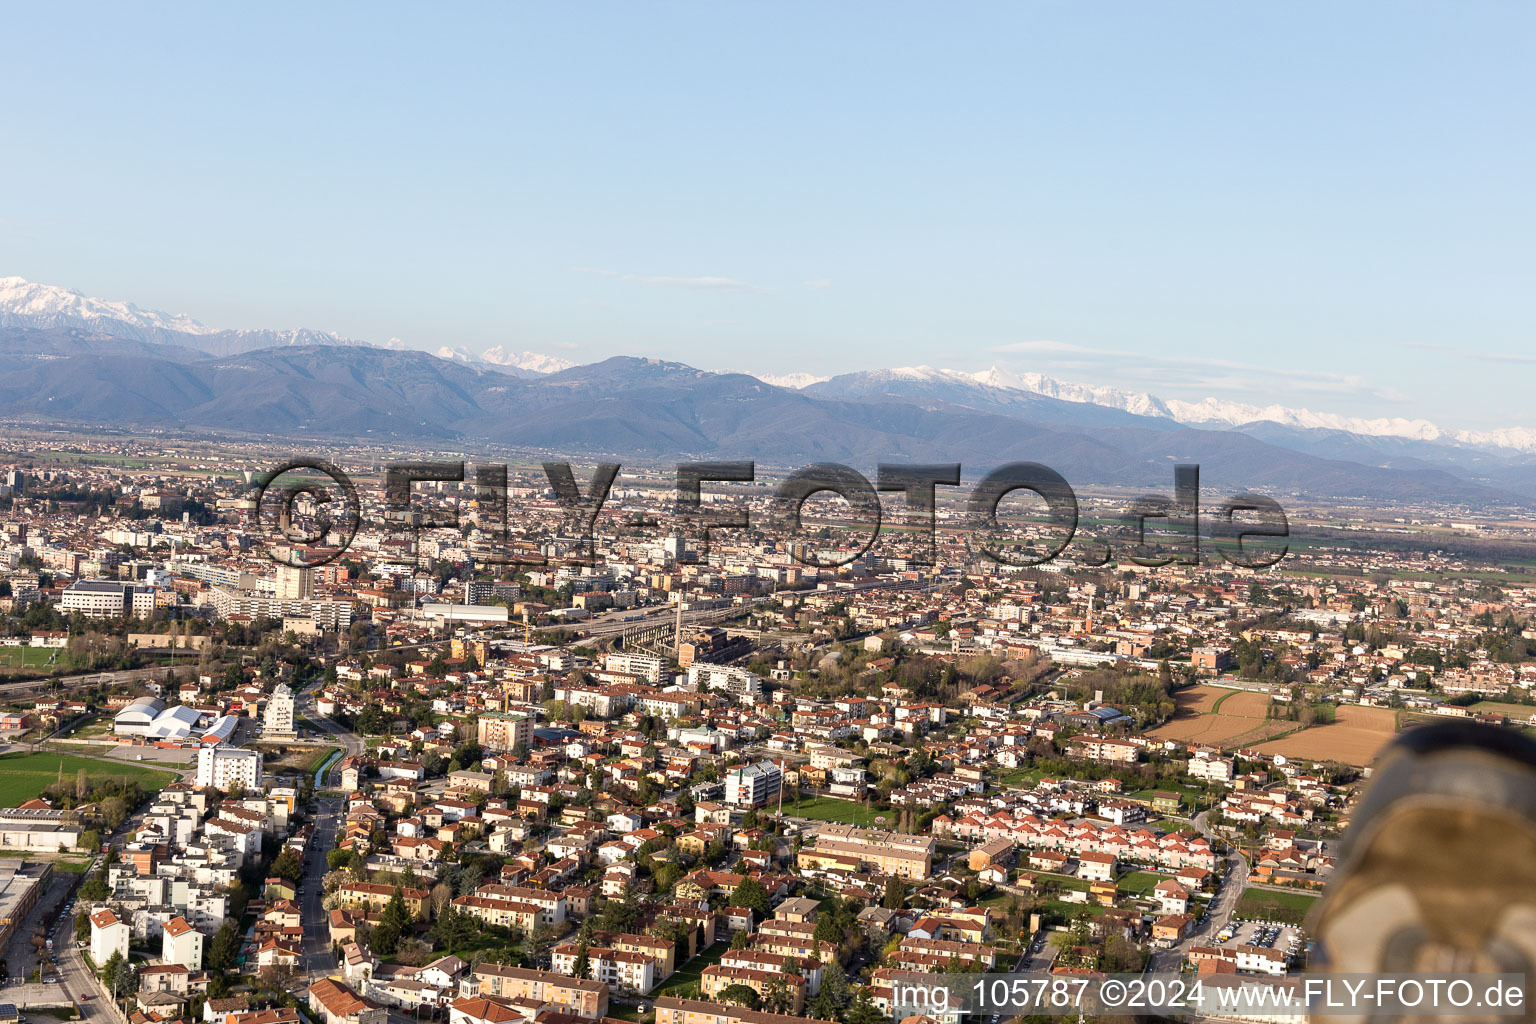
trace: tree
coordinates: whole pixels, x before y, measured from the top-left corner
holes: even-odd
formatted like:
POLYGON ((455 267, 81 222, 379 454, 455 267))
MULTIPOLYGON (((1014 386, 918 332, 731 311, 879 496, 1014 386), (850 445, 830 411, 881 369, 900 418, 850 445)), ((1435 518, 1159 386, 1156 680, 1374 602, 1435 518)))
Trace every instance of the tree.
POLYGON ((761 1006, 761 999, 757 991, 749 986, 739 983, 735 983, 722 988, 718 994, 717 998, 721 1003, 740 1005, 752 1010, 758 1010, 761 1006))
POLYGON ((834 945, 841 943, 844 934, 836 919, 831 914, 822 914, 815 927, 813 936, 817 941, 830 943, 834 945))
POLYGON ((78 770, 76 778, 75 792, 77 799, 84 801, 89 794, 89 781, 85 768, 83 767, 78 770))
POLYGON ((102 969, 103 983, 116 999, 133 995, 138 990, 138 976, 133 967, 122 955, 120 951, 115 950, 102 969))
POLYGON ((891 876, 887 880, 881 906, 890 910, 898 910, 905 906, 906 900, 905 884, 897 876, 891 876))
POLYGON ((259 979, 263 987, 275 997, 280 997, 285 991, 288 983, 294 975, 294 968, 286 964, 274 964, 262 968, 259 973, 259 979))
POLYGON ((540 963, 549 952, 553 945, 554 937, 541 919, 536 919, 528 935, 527 947, 531 957, 540 963))
POLYGON ((874 1004, 867 987, 861 987, 852 1000, 845 1017, 847 1024, 887 1024, 887 1019, 874 1004))
POLYGON ((127 807, 122 797, 114 795, 101 800, 100 811, 103 819, 109 827, 114 830, 118 828, 127 817, 127 807))
POLYGON ((586 942, 582 941, 578 945, 577 955, 573 965, 572 976, 579 979, 591 978, 591 966, 586 942))
POLYGON ((292 847, 285 847, 272 862, 271 869, 271 875, 290 881, 298 881, 303 875, 303 865, 299 855, 292 847))
POLYGON ((820 993, 827 997, 836 1011, 840 1011, 848 1006, 852 998, 852 994, 846 973, 840 962, 834 959, 823 968, 823 975, 820 993))
POLYGON ((361 864, 362 858, 352 849, 336 849, 329 851, 326 855, 328 867, 335 871, 355 870, 361 864))
POLYGON ((826 991, 823 989, 806 1004, 806 1013, 813 1018, 823 1020, 834 1020, 837 1016, 837 1010, 827 995, 826 991))
POLYGON ((737 886, 732 898, 733 905, 749 908, 755 911, 763 917, 767 917, 770 911, 770 899, 767 890, 757 879, 748 877, 737 886))
POLYGON ((78 894, 81 903, 98 903, 104 901, 108 898, 109 892, 106 881, 105 868, 94 874, 79 887, 78 894))
POLYGON ((405 902, 402 890, 398 885, 394 890, 381 915, 382 925, 386 927, 393 927, 397 936, 405 933, 410 926, 412 919, 410 911, 405 902))
POLYGON ((381 924, 370 932, 367 939, 367 946, 378 955, 387 957, 393 955, 399 947, 401 932, 399 928, 386 922, 381 924))
POLYGON ((226 972, 233 968, 238 955, 241 938, 237 925, 233 919, 228 919, 221 926, 209 945, 206 958, 208 968, 213 972, 226 972))

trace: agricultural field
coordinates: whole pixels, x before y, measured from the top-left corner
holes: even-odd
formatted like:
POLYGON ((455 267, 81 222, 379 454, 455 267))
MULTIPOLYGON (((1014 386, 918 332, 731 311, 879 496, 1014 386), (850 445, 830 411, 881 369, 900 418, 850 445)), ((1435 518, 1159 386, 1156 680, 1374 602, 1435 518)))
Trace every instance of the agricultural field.
POLYGON ((72 782, 83 768, 91 781, 119 778, 136 779, 145 791, 158 791, 176 778, 172 773, 128 763, 119 764, 64 754, 39 752, 0 755, 0 807, 15 807, 39 795, 48 785, 57 781, 61 774, 66 783, 72 782))
POLYGON ((1282 754, 1289 758, 1319 761, 1333 761, 1359 767, 1369 766, 1397 732, 1397 712, 1388 708, 1342 705, 1337 708, 1336 721, 1332 724, 1312 726, 1272 742, 1259 744, 1256 749, 1263 754, 1282 754))
POLYGON ((1169 721, 1149 731, 1148 738, 1159 741, 1170 740, 1182 743, 1199 743, 1222 747, 1250 746, 1296 727, 1293 723, 1267 718, 1268 694, 1199 684, 1175 693, 1176 712, 1169 721))

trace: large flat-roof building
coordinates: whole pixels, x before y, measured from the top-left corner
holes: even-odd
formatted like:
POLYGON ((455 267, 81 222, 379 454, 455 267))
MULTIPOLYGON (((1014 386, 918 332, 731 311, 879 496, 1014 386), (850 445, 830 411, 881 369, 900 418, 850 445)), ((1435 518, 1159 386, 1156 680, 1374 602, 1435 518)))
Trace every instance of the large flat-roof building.
POLYGON ((778 799, 782 784, 782 772, 779 766, 770 761, 763 761, 732 770, 726 777, 726 802, 734 807, 761 808, 778 799))
POLYGON ((532 723, 528 715, 517 712, 486 712, 479 716, 477 727, 477 741, 482 748, 494 751, 509 751, 532 746, 532 723))
POLYGON ((127 615, 146 616, 154 612, 156 596, 154 588, 116 580, 78 580, 65 587, 60 598, 60 609, 65 612, 78 612, 89 617, 102 618, 115 618, 127 615))
POLYGON ((822 827, 813 845, 807 846, 800 851, 797 862, 802 870, 874 871, 911 880, 922 880, 930 875, 936 842, 932 837, 858 828, 853 825, 833 825, 822 827))
POLYGON ((286 598, 270 592, 244 590, 216 585, 210 588, 211 602, 217 615, 225 620, 237 614, 257 618, 285 619, 290 618, 312 621, 318 629, 335 631, 344 630, 350 626, 354 607, 350 601, 303 598, 286 598))
POLYGON ((12 938, 37 902, 52 872, 51 864, 19 861, 0 861, 0 949, 7 948, 12 938))
POLYGON ((221 744, 203 745, 198 752, 196 783, 199 787, 211 787, 226 792, 237 786, 249 792, 260 790, 263 782, 262 755, 259 751, 234 747, 221 744))

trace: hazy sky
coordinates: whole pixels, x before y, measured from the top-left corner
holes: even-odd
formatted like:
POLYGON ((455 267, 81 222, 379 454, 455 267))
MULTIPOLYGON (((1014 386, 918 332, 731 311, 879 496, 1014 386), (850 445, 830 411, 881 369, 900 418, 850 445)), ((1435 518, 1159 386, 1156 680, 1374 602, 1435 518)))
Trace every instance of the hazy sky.
POLYGON ((770 4, 355 5, 352 15, 264 5, 8 5, 0 85, 0 272, 189 315, 219 327, 313 327, 421 347, 510 345, 588 361, 617 353, 669 357, 707 368, 828 373, 922 363, 974 370, 994 364, 1193 399, 1208 395, 1356 414, 1430 417, 1448 426, 1532 425, 1526 380, 1535 369, 1532 120, 1536 9, 1527 3, 770 4))

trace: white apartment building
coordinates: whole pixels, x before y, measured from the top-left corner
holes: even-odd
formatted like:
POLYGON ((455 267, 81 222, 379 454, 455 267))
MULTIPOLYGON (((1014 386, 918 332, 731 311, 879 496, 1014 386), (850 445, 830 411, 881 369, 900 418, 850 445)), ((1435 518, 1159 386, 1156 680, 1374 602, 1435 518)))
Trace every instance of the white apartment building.
POLYGON ((182 917, 178 916, 164 924, 163 935, 162 962, 169 964, 180 964, 190 970, 200 970, 202 966, 204 941, 204 935, 195 929, 182 917))
POLYGON ((144 616, 153 612, 155 607, 155 590, 151 588, 114 580, 77 580, 65 588, 60 598, 60 609, 65 612, 79 612, 89 617, 102 618, 120 617, 126 615, 144 616))
POLYGON ((1187 771, 1190 776, 1207 781, 1227 782, 1233 778, 1233 761, 1217 758, 1195 757, 1189 761, 1187 771))
POLYGON ((759 808, 765 806, 778 798, 782 782, 782 771, 777 765, 767 760, 755 764, 743 766, 730 772, 726 779, 726 802, 733 807, 759 808))
POLYGON ((314 599, 313 573, 312 568, 278 565, 275 583, 275 596, 281 600, 310 600, 314 599))
MULTIPOLYGON (((638 993, 648 992, 654 986, 656 960, 641 953, 591 946, 586 949, 592 978, 620 990, 638 993)), ((558 946, 552 953, 552 968, 557 973, 574 977, 575 962, 579 954, 578 947, 572 944, 558 946)))
POLYGON ((241 590, 215 585, 209 589, 215 613, 224 620, 234 615, 245 615, 253 618, 264 617, 276 619, 290 618, 311 620, 318 628, 328 630, 344 630, 351 625, 353 607, 351 601, 303 599, 287 599, 268 593, 241 590))
POLYGON ((290 687, 284 683, 279 683, 275 688, 265 707, 263 714, 263 732, 267 734, 292 734, 294 730, 294 698, 290 687))
POLYGON ((667 664, 662 658, 644 654, 615 652, 605 655, 604 664, 607 671, 633 674, 641 676, 654 685, 660 683, 667 664))
POLYGON ((723 690, 739 702, 746 704, 755 703, 762 698, 762 679, 741 667, 695 662, 688 669, 689 682, 701 690, 723 690))
POLYGON ((205 746, 199 749, 196 783, 199 787, 212 787, 225 792, 238 785, 246 791, 261 790, 263 782, 262 755, 259 751, 219 744, 205 746))
POLYGON ((127 922, 120 920, 112 910, 104 908, 95 912, 90 916, 91 930, 91 955, 94 962, 99 965, 104 965, 115 951, 120 953, 125 960, 129 956, 131 928, 127 922))

